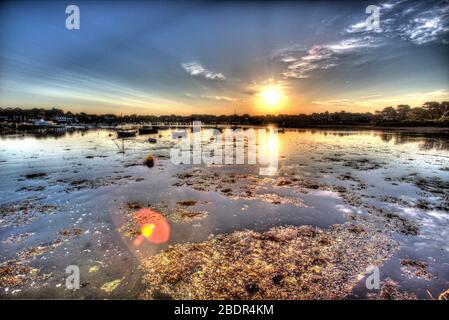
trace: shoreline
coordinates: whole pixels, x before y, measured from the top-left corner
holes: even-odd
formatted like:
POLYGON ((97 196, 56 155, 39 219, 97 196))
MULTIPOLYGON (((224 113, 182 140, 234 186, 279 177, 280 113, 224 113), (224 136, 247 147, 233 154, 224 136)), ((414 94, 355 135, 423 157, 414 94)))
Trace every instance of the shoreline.
MULTIPOLYGON (((290 130, 301 129, 331 129, 336 130, 341 129, 348 130, 385 130, 404 131, 427 132, 445 132, 449 133, 449 126, 399 126, 355 124, 341 125, 334 125, 330 124, 316 125, 285 126, 273 124, 233 124, 218 124, 202 123, 202 128, 213 128, 215 127, 236 129, 243 128, 262 128, 273 127, 290 130)), ((0 124, 0 134, 4 134, 3 130, 10 133, 25 132, 32 132, 40 130, 78 130, 101 129, 107 129, 116 130, 122 126, 126 125, 140 127, 144 125, 138 123, 129 123, 125 124, 110 125, 100 124, 89 124, 67 125, 32 127, 25 129, 14 128, 6 125, 0 124)), ((188 126, 178 125, 174 124, 167 124, 167 128, 174 129, 191 128, 188 126)))
POLYGON ((337 129, 342 129, 349 130, 347 129, 358 130, 386 130, 401 131, 424 132, 429 132, 433 133, 436 132, 440 132, 449 133, 449 127, 422 126, 389 126, 367 125, 307 125, 309 126, 289 127, 279 127, 286 129, 334 129, 339 130, 337 129))

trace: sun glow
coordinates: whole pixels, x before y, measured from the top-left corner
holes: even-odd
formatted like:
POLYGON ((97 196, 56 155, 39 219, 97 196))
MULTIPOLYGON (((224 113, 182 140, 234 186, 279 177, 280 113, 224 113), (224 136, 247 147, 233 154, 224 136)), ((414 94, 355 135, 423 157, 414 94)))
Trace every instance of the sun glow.
POLYGON ((276 111, 283 106, 286 98, 281 86, 273 84, 260 88, 260 90, 256 96, 256 103, 259 109, 263 110, 265 112, 271 112, 276 111))
POLYGON ((282 95, 280 90, 277 88, 273 86, 266 88, 265 90, 261 92, 261 95, 265 104, 269 106, 275 106, 279 104, 282 95))

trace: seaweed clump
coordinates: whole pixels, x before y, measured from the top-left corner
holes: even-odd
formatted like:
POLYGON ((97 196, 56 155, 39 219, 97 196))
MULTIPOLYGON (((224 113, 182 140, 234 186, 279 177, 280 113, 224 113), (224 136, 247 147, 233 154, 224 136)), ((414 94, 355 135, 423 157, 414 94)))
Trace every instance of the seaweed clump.
POLYGON ((21 226, 36 220, 42 216, 54 214, 58 210, 57 206, 45 204, 41 204, 36 201, 26 200, 22 201, 0 205, 0 225, 3 226, 21 226))
POLYGON ((360 280, 359 275, 364 273, 367 267, 372 264, 379 265, 394 254, 398 244, 386 236, 366 228, 360 229, 358 233, 350 231, 347 225, 335 225, 329 231, 308 226, 294 227, 296 226, 276 227, 264 232, 248 230, 212 237, 201 243, 188 243, 178 244, 158 253, 144 261, 141 267, 146 274, 144 278, 147 288, 141 298, 154 299, 161 295, 179 299, 342 299, 348 296, 354 287, 360 280))
POLYGON ((203 168, 196 168, 177 175, 178 181, 173 185, 178 187, 185 185, 197 191, 203 191, 218 192, 224 196, 234 200, 245 199, 257 199, 275 205, 279 205, 290 204, 299 207, 308 207, 299 197, 285 196, 279 195, 275 193, 268 193, 264 190, 268 186, 296 188, 294 189, 303 193, 307 193, 309 189, 317 189, 320 187, 317 183, 310 182, 300 177, 295 177, 291 178, 285 177, 280 177, 276 179, 268 178, 261 178, 255 175, 247 174, 243 174, 212 172, 203 168))
POLYGON ((418 298, 412 293, 399 291, 399 284, 391 279, 387 278, 386 280, 381 282, 380 287, 381 288, 379 293, 370 295, 371 298, 378 300, 415 300, 418 298))
POLYGON ((421 261, 417 261, 409 259, 401 259, 400 263, 404 267, 401 267, 401 269, 406 276, 406 277, 410 278, 419 277, 417 278, 422 278, 427 280, 431 280, 433 278, 432 274, 431 274, 427 271, 428 265, 426 262, 421 261))

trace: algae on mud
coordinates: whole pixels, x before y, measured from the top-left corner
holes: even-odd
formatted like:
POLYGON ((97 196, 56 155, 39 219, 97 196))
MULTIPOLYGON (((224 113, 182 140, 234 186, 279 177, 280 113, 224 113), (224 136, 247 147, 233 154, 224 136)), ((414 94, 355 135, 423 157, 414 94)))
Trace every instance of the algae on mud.
POLYGON ((32 262, 35 258, 51 251, 60 246, 65 241, 69 239, 80 235, 82 230, 78 228, 71 228, 69 229, 64 229, 59 231, 56 238, 53 241, 26 248, 16 253, 16 258, 6 261, 0 262, 0 287, 4 287, 6 292, 18 290, 21 291, 24 286, 28 284, 33 284, 34 286, 38 286, 51 276, 51 273, 47 274, 41 274, 39 269, 32 267, 32 262))

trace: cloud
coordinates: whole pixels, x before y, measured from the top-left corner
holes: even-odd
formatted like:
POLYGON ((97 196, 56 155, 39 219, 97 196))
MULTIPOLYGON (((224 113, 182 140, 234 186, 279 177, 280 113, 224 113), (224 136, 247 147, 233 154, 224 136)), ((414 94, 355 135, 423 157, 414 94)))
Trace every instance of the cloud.
MULTIPOLYGON (((425 17, 422 15, 414 19, 407 25, 399 29, 401 36, 419 45, 427 44, 428 43, 442 41, 443 43, 447 43, 447 40, 441 37, 441 36, 449 31, 447 23, 445 23, 442 17, 435 16, 433 17, 425 17)), ((449 19, 449 15, 448 17, 444 18, 445 19, 449 19)))
POLYGON ((212 80, 225 80, 226 78, 222 73, 218 73, 210 71, 206 69, 200 64, 196 62, 190 62, 188 63, 182 63, 181 65, 184 70, 189 74, 193 76, 201 76, 207 79, 212 80))
POLYGON ((387 106, 395 106, 401 104, 409 104, 413 107, 420 106, 425 102, 432 101, 445 101, 449 100, 449 90, 445 89, 436 89, 436 90, 424 92, 419 92, 386 96, 376 94, 346 98, 342 98, 323 100, 318 100, 311 102, 315 105, 338 108, 350 108, 362 110, 364 108, 373 108, 371 107, 381 108, 387 106))
POLYGON ((326 70, 338 66, 344 59, 357 54, 368 48, 373 48, 379 45, 374 39, 368 36, 346 39, 333 43, 317 45, 306 51, 297 45, 279 50, 272 58, 284 64, 286 67, 282 73, 283 77, 290 78, 302 79, 311 77, 313 71, 322 70, 326 70))
POLYGON ((233 102, 237 101, 237 99, 225 96, 206 95, 195 95, 190 93, 186 93, 186 96, 190 98, 200 99, 213 100, 221 102, 233 102))
MULTIPOLYGON (((379 47, 399 38, 420 45, 435 43, 447 44, 447 37, 449 33, 449 3, 433 2, 434 3, 399 0, 399 1, 380 4, 380 30, 371 30, 367 28, 365 20, 349 25, 343 32, 344 39, 333 43, 317 44, 309 49, 297 44, 275 51, 270 57, 285 66, 282 75, 287 78, 303 79, 312 77, 316 72, 333 68, 345 63, 356 64, 358 57, 369 49, 379 47)), ((365 62, 370 58, 365 55, 365 62)))
MULTIPOLYGON (((402 1, 380 4, 380 30, 376 32, 380 36, 395 39, 399 38, 413 43, 417 45, 423 45, 433 43, 440 43, 447 44, 447 38, 449 34, 449 3, 421 1, 402 1)), ((345 29, 345 34, 372 33, 366 26, 365 20, 364 20, 351 25, 345 29)))
POLYGON ((449 100, 449 90, 447 89, 440 89, 429 92, 424 92, 412 93, 405 96, 408 98, 425 101, 438 101, 449 100))

